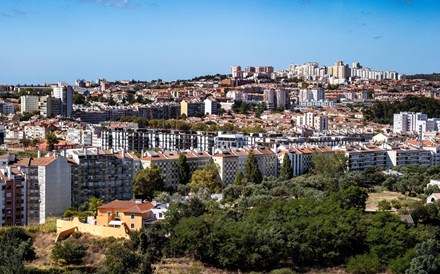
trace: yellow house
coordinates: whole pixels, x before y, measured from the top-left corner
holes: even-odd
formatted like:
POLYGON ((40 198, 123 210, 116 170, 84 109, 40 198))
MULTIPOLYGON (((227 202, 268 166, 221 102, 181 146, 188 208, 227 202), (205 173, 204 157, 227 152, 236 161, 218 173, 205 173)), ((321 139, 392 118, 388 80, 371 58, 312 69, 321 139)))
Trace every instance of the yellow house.
POLYGON ((119 227, 125 223, 130 230, 141 230, 143 227, 145 222, 153 219, 153 215, 152 210, 155 206, 150 202, 143 202, 139 200, 134 201, 120 200, 115 200, 111 202, 98 207, 98 211, 96 221, 97 226, 110 226, 119 227))

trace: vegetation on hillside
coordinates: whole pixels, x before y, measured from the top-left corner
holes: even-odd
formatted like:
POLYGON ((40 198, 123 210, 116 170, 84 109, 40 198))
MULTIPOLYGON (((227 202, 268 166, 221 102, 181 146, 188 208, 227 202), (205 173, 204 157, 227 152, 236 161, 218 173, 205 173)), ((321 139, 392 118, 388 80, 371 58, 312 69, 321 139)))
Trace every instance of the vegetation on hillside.
POLYGON ((428 117, 433 118, 440 117, 440 102, 432 98, 426 97, 410 96, 406 96, 403 100, 395 102, 381 101, 376 101, 372 106, 364 107, 363 112, 364 118, 368 121, 384 124, 393 124, 393 116, 395 113, 399 113, 403 111, 417 112, 421 112, 428 115, 428 117))
MULTIPOLYGON (((285 273, 313 268, 342 267, 353 273, 436 273, 440 268, 440 203, 426 204, 415 201, 405 206, 398 201, 379 201, 379 211, 374 214, 365 213, 368 193, 380 187, 396 188, 401 185, 410 185, 403 193, 407 195, 423 195, 424 189, 412 185, 422 186, 431 178, 440 178, 439 167, 409 167, 397 169, 405 175, 401 177, 386 176, 374 169, 358 173, 345 173, 339 164, 345 160, 337 154, 330 156, 316 155, 312 157, 314 169, 308 174, 288 179, 284 176, 262 178, 255 171, 256 161, 250 156, 247 160, 245 171, 230 185, 223 189, 223 200, 219 202, 211 199, 209 185, 201 182, 192 196, 183 203, 179 193, 169 195, 155 194, 171 204, 163 222, 151 224, 142 232, 132 232, 129 240, 118 240, 111 238, 99 242, 82 240, 87 236, 76 233, 62 243, 56 245, 52 252, 52 265, 58 269, 73 267, 87 267, 92 273, 152 273, 154 264, 163 258, 190 257, 210 266, 228 270, 271 272, 274 268, 285 273), (92 269, 86 263, 92 252, 106 255, 98 269, 92 269), (416 226, 409 226, 399 219, 399 214, 411 214, 416 226), (331 173, 320 169, 326 160, 325 166, 331 173), (414 182, 417 176, 421 177, 420 181, 414 182)), ((0 229, 0 268, 15 267, 20 271, 24 270, 23 261, 33 259, 32 236, 21 228, 0 229), (16 255, 12 267, 8 261, 10 254, 16 255)), ((185 196, 190 188, 178 188, 185 196)))
POLYGON ((440 81, 440 73, 434 73, 430 74, 421 74, 407 75, 407 79, 424 79, 430 81, 440 81))

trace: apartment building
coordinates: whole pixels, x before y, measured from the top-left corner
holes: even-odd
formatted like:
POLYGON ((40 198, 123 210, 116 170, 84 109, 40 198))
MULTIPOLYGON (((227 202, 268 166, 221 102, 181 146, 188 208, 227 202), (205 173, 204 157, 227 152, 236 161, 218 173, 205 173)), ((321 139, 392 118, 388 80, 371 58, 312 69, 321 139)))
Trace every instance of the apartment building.
POLYGON ((71 201, 73 206, 80 206, 91 197, 97 197, 107 202, 117 199, 121 199, 128 200, 132 198, 132 187, 134 174, 140 167, 139 159, 131 153, 127 153, 122 150, 117 152, 113 150, 103 150, 96 148, 85 148, 81 149, 74 149, 65 151, 72 170, 71 177, 71 201))
POLYGON ((440 144, 431 140, 427 139, 422 140, 414 139, 410 139, 406 141, 407 145, 417 148, 422 148, 425 150, 429 151, 431 154, 431 165, 440 165, 440 144))
POLYGON ((61 105, 61 115, 66 117, 70 117, 72 116, 73 106, 73 90, 72 86, 67 85, 63 83, 59 82, 58 85, 53 87, 52 95, 55 99, 56 98, 60 99, 61 105))
POLYGON ((348 171, 359 172, 365 171, 369 168, 387 168, 387 152, 381 148, 371 145, 348 145, 336 148, 339 151, 344 152, 344 153, 348 160, 348 171))
POLYGON ((198 115, 202 114, 201 115, 205 114, 205 103, 197 100, 182 100, 180 105, 181 111, 181 115, 186 115, 186 117, 192 117, 198 115))
POLYGON ((0 168, 0 226, 5 226, 26 225, 26 183, 21 172, 16 168, 12 168, 10 165, 0 168))
POLYGON ((91 146, 93 145, 92 140, 93 134, 91 130, 78 128, 68 128, 67 131, 66 137, 66 141, 72 142, 72 143, 81 145, 86 146, 91 146))
POLYGON ((46 127, 43 125, 26 125, 24 128, 24 136, 29 139, 45 139, 45 136, 48 131, 46 127))
POLYGON ((146 151, 143 158, 140 159, 144 168, 150 167, 153 163, 161 168, 166 187, 172 187, 177 188, 179 183, 178 168, 178 164, 179 154, 181 153, 186 156, 188 164, 190 168, 190 172, 192 173, 196 170, 203 169, 207 163, 211 161, 211 157, 208 153, 198 150, 184 150, 179 152, 175 151, 168 151, 160 152, 150 151, 146 151))
POLYGON ((291 163, 292 168, 293 176, 299 176, 304 174, 311 168, 312 164, 312 157, 313 153, 320 153, 331 154, 335 153, 330 147, 326 146, 308 146, 300 145, 302 146, 288 145, 282 145, 273 150, 276 152, 278 164, 281 165, 285 154, 287 153, 291 163))
POLYGON ((194 132, 177 130, 143 129, 125 126, 113 126, 102 129, 100 136, 100 140, 96 140, 103 149, 123 149, 127 151, 134 150, 139 152, 142 150, 150 150, 154 148, 160 148, 164 150, 177 150, 198 149, 210 152, 214 146, 217 133, 209 132, 194 132))
POLYGON ((394 114, 393 121, 393 133, 413 133, 415 132, 420 133, 436 131, 440 128, 440 118, 432 118, 428 119, 427 115, 422 113, 406 112, 401 112, 397 114, 394 114))
POLYGON ((214 114, 218 114, 218 103, 213 97, 209 97, 204 100, 204 114, 210 114, 208 115, 214 114))
POLYGON ((19 171, 23 174, 26 182, 26 190, 27 194, 26 199, 26 224, 44 223, 46 218, 54 216, 61 216, 65 210, 71 206, 71 168, 67 161, 66 157, 54 154, 47 157, 33 158, 24 158, 18 161, 15 165, 19 171))
POLYGON ((296 126, 301 127, 307 126, 308 127, 315 129, 319 131, 328 130, 328 118, 326 115, 318 114, 311 112, 307 112, 303 114, 305 115, 300 116, 296 116, 296 126))
POLYGON ((21 113, 31 113, 39 111, 39 96, 27 95, 25 95, 20 97, 21 107, 21 113))
POLYGON ((239 149, 216 149, 212 156, 213 162, 218 165, 220 177, 222 180, 223 185, 227 185, 233 182, 235 175, 239 172, 243 172, 246 160, 250 151, 254 152, 258 167, 263 177, 273 176, 277 176, 278 172, 278 163, 276 154, 266 147, 257 146, 259 147, 247 147, 239 149))
POLYGON ((430 151, 421 148, 417 148, 403 144, 402 145, 389 145, 387 148, 387 166, 399 166, 412 165, 429 166, 432 164, 431 153, 430 151))
POLYGON ((15 105, 13 103, 3 102, 5 101, 1 102, 0 103, 0 112, 5 115, 14 114, 15 114, 15 105))
POLYGON ((215 148, 241 148, 247 146, 247 137, 242 134, 229 134, 221 132, 218 132, 218 135, 214 138, 215 144, 215 148))

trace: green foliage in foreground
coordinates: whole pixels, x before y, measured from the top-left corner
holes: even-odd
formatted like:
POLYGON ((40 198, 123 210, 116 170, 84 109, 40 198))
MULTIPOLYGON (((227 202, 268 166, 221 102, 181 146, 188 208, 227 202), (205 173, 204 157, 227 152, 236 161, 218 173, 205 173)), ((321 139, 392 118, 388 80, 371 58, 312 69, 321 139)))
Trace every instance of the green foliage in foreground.
POLYGON ((69 241, 60 242, 55 244, 55 246, 52 251, 51 258, 53 261, 62 264, 80 264, 85 255, 86 255, 87 249, 84 245, 75 243, 69 241))
POLYGON ((30 236, 24 229, 16 227, 12 227, 4 230, 0 230, 0 273, 11 274, 20 273, 24 273, 24 269, 23 260, 31 260, 35 258, 35 254, 34 250, 32 246, 32 240, 30 236))

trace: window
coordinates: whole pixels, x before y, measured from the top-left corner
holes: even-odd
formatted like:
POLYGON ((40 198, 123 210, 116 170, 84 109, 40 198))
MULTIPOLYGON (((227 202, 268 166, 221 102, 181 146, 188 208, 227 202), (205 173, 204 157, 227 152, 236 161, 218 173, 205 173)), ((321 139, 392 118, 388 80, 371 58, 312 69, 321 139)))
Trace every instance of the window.
POLYGON ((132 228, 130 229, 134 229, 135 227, 136 226, 132 223, 130 227, 132 228))
POLYGON ((158 214, 159 218, 162 218, 163 214, 164 213, 160 213, 158 214))
POLYGON ((115 217, 119 217, 119 212, 117 210, 115 213, 115 217))
POLYGON ((107 214, 107 216, 110 216, 111 215, 111 211, 108 211, 107 214))
POLYGON ((133 214, 131 214, 131 219, 134 219, 135 215, 133 214))

